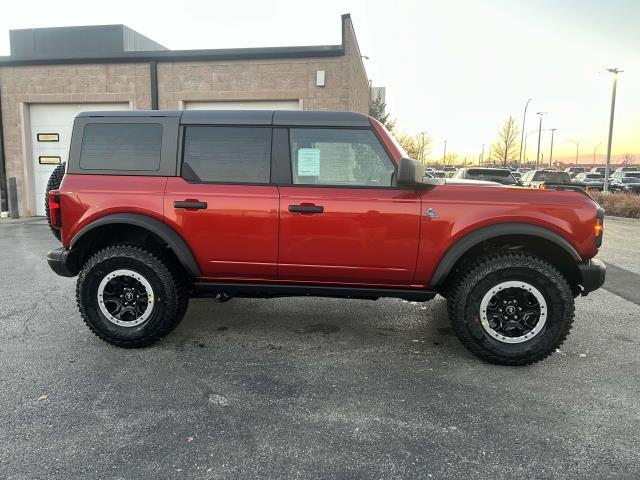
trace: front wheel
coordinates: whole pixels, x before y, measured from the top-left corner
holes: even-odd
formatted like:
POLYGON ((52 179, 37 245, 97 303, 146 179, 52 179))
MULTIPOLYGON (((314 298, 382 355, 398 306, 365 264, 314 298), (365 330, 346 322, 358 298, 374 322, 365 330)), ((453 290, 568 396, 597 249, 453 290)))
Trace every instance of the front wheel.
POLYGON ((147 346, 155 342, 169 333, 178 325, 187 310, 188 297, 178 275, 164 262, 151 252, 135 246, 116 245, 104 249, 94 254, 84 265, 78 277, 77 286, 77 303, 83 319, 90 329, 100 338, 106 342, 120 347, 130 348, 147 346))
POLYGON ((524 253, 503 253, 490 255, 480 258, 459 275, 453 284, 448 301, 448 313, 455 332, 467 349, 488 362, 505 365, 528 365, 544 359, 558 348, 567 337, 574 318, 574 300, 570 286, 558 270, 543 260, 533 255, 524 253))

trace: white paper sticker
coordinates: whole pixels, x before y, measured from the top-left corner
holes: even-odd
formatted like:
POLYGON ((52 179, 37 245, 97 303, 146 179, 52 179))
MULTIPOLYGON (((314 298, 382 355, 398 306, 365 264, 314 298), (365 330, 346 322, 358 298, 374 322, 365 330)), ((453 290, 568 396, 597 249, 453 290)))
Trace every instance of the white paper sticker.
POLYGON ((314 148, 300 148, 298 151, 298 156, 297 169, 298 169, 297 176, 320 176, 320 149, 314 148))

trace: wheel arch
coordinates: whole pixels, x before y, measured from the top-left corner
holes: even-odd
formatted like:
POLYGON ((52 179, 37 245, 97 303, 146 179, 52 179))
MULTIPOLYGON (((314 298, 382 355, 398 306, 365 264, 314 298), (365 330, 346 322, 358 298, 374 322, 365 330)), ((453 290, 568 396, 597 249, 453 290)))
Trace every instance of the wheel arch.
POLYGON ((528 252, 536 254, 556 265, 573 285, 579 284, 579 274, 577 266, 582 260, 576 249, 562 236, 547 228, 535 225, 520 223, 503 223, 480 228, 467 234, 454 243, 447 251, 441 259, 429 283, 431 287, 442 287, 447 285, 450 279, 457 269, 467 258, 472 256, 480 250, 493 247, 524 247, 528 252))
POLYGON ((72 239, 70 243, 70 249, 75 252, 76 259, 81 264, 86 250, 91 250, 91 246, 102 240, 102 233, 113 236, 114 228, 121 225, 127 227, 123 234, 122 241, 127 241, 134 237, 147 234, 158 240, 169 249, 187 274, 192 277, 197 277, 201 275, 198 265, 189 247, 185 241, 173 228, 154 218, 141 214, 119 213, 104 216, 83 227, 72 239))

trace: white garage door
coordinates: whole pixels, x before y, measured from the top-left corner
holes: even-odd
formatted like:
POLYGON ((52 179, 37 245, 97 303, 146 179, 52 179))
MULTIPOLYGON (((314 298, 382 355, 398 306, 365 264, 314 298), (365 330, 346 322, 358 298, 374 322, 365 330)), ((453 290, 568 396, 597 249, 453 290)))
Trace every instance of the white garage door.
POLYGON ((261 100, 259 101, 202 101, 186 102, 185 109, 190 110, 237 110, 241 109, 252 110, 301 110, 301 106, 299 100, 275 100, 273 101, 261 100))
POLYGON ((30 114, 33 162, 33 198, 32 205, 35 211, 30 213, 40 216, 45 215, 44 198, 46 187, 50 174, 59 163, 67 160, 71 134, 74 117, 80 112, 95 110, 130 110, 129 103, 100 103, 98 104, 30 104, 30 114))

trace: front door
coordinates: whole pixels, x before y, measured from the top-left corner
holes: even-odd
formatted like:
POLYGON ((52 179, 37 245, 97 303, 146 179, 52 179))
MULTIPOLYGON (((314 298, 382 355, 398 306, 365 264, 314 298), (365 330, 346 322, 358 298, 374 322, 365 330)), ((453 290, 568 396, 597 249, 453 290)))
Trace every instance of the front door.
POLYGON ((420 231, 421 198, 418 191, 393 187, 394 165, 374 133, 369 129, 291 128, 290 133, 292 185, 280 186, 280 215, 279 278, 284 281, 320 283, 345 283, 396 286, 411 285, 414 276, 420 231))
POLYGON ((186 126, 184 136, 184 150, 181 176, 168 178, 165 194, 165 221, 175 229, 189 244, 204 277, 217 280, 274 280, 277 274, 278 232, 278 188, 270 183, 271 127, 186 126))

